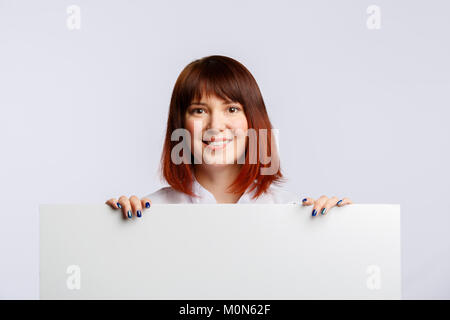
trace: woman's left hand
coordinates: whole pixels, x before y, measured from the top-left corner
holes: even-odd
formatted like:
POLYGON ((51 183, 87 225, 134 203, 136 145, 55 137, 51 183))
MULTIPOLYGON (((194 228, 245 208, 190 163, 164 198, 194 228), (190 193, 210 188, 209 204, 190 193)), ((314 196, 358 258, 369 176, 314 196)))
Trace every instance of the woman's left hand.
POLYGON ((307 206, 314 205, 312 213, 312 216, 316 216, 319 211, 322 215, 323 215, 327 214, 330 209, 335 206, 341 207, 353 203, 350 199, 346 198, 339 199, 335 196, 328 198, 327 196, 323 195, 319 198, 319 199, 315 200, 312 198, 307 197, 302 200, 302 202, 303 206, 307 206))

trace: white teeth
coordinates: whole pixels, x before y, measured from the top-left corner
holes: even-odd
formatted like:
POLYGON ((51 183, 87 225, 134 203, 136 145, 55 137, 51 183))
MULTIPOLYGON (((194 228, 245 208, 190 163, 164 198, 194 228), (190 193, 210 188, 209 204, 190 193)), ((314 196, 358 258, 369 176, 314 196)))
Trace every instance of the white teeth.
POLYGON ((215 146, 220 146, 228 143, 232 140, 225 140, 225 141, 209 142, 208 145, 215 146))

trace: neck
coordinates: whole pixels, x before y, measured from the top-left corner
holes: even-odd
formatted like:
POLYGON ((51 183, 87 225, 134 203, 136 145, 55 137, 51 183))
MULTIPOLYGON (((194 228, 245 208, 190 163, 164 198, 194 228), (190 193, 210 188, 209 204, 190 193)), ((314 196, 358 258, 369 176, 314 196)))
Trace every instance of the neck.
POLYGON ((195 179, 207 190, 212 193, 218 203, 236 203, 243 194, 235 194, 226 190, 234 181, 237 177, 241 169, 241 165, 227 165, 219 167, 208 165, 194 166, 195 179))

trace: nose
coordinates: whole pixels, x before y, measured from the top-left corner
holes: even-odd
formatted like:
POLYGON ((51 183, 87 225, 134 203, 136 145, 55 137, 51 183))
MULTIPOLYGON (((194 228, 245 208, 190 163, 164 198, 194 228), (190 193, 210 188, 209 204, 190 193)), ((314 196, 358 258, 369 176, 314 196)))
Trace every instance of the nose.
POLYGON ((227 127, 227 122, 225 118, 220 114, 216 112, 217 113, 212 113, 210 119, 208 126, 209 131, 210 130, 219 131, 219 132, 224 131, 227 127))

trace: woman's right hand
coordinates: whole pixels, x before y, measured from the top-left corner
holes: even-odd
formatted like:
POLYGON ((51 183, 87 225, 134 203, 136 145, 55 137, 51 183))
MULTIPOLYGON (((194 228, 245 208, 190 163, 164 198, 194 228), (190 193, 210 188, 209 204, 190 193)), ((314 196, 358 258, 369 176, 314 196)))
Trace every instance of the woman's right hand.
POLYGON ((133 195, 129 199, 125 196, 121 196, 118 201, 114 198, 109 199, 105 203, 112 207, 114 209, 122 209, 123 217, 131 219, 134 216, 141 218, 142 216, 143 208, 148 210, 151 206, 151 200, 145 197, 140 200, 137 196, 133 195))

